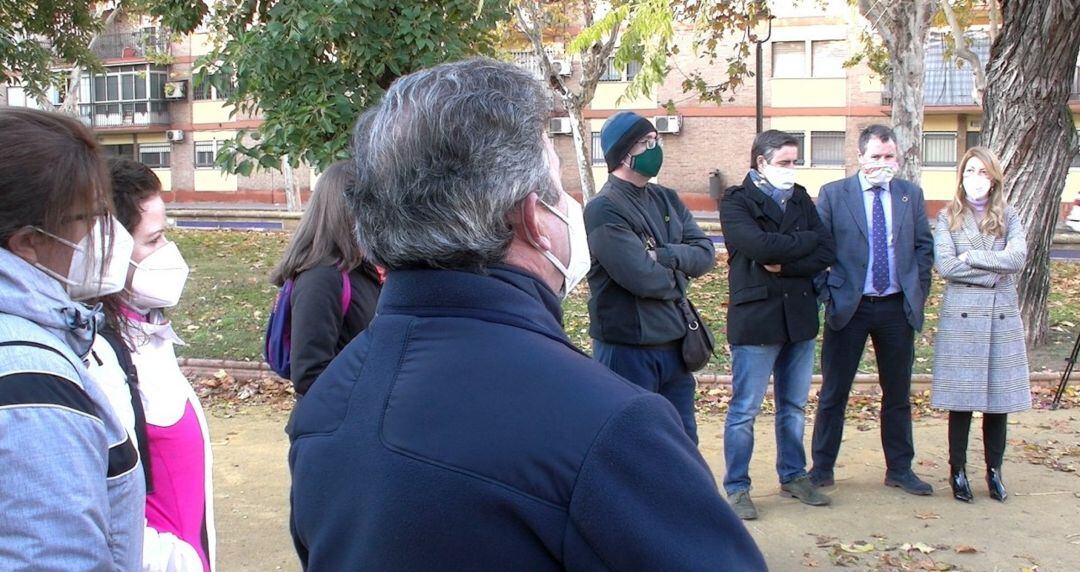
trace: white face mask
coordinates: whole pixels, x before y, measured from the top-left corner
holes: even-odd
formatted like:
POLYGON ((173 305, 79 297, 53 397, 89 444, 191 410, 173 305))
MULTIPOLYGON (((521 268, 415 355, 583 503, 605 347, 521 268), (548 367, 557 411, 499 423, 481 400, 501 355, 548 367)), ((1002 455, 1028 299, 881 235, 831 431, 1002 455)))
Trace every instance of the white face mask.
POLYGON ((561 295, 564 299, 569 296, 572 291, 586 276, 591 266, 591 259, 583 217, 582 206, 570 197, 566 199, 569 212, 565 215, 556 208, 541 202, 543 206, 567 225, 568 229, 570 250, 570 260, 568 265, 564 266, 554 254, 546 250, 542 254, 557 268, 564 277, 564 283, 561 295))
POLYGON ((144 313, 156 308, 173 307, 178 303, 188 276, 189 268, 174 242, 169 242, 151 253, 139 263, 131 261, 130 265, 135 268, 132 279, 132 284, 127 297, 129 304, 135 309, 144 313))
POLYGON ((63 276, 39 263, 35 263, 36 267, 62 283, 72 300, 82 301, 115 293, 122 290, 126 281, 128 264, 134 247, 134 242, 131 236, 119 221, 113 217, 111 226, 112 240, 112 248, 101 258, 98 251, 92 251, 91 244, 96 250, 103 244, 108 244, 109 238, 102 223, 104 217, 96 217, 94 225, 88 234, 77 244, 36 227, 36 230, 71 248, 73 252, 67 276, 63 276))
POLYGON ((967 198, 977 201, 984 199, 988 194, 991 188, 991 182, 987 178, 977 175, 963 176, 963 187, 967 198))
POLYGON ((788 190, 792 188, 796 181, 796 169, 780 167, 768 164, 765 164, 758 170, 772 186, 780 190, 788 190))
POLYGON ((881 185, 888 184, 894 177, 898 167, 895 163, 882 161, 863 163, 862 168, 867 181, 874 185, 881 185), (877 169, 870 172, 866 171, 869 169, 877 169))

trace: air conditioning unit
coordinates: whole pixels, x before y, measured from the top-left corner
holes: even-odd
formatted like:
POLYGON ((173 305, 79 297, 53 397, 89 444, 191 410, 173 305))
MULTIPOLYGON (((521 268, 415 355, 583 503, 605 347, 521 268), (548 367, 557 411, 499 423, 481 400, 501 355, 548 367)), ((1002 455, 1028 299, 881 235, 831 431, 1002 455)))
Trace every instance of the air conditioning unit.
POLYGON ((184 137, 184 130, 166 130, 166 139, 171 142, 178 142, 183 141, 184 137))
POLYGON ((653 123, 656 128, 658 133, 673 134, 679 133, 681 128, 681 120, 680 116, 655 116, 653 119, 653 123))
POLYGON ((186 99, 186 81, 182 80, 170 81, 164 84, 164 93, 165 99, 174 100, 182 100, 186 99))
POLYGON ((572 75, 572 63, 570 60, 566 60, 556 59, 551 62, 554 70, 561 76, 568 76, 572 75))
POLYGON ((551 117, 549 123, 549 133, 554 134, 571 134, 571 129, 570 118, 566 117, 551 117))

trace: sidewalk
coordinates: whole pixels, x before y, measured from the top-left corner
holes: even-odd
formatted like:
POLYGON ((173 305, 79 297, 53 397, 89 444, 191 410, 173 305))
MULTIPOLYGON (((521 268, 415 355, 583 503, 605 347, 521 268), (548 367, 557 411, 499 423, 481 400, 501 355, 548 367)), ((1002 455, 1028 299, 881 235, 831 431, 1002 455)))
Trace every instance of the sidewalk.
MULTIPOLYGON (((915 497, 882 485, 884 469, 878 430, 872 423, 848 421, 836 475, 838 485, 828 492, 834 500, 831 507, 810 507, 780 496, 774 470, 773 415, 759 415, 755 429, 757 445, 750 472, 755 481, 752 495, 762 517, 747 524, 773 571, 826 570, 842 564, 848 570, 929 570, 1010 571, 1037 570, 1044 572, 1080 570, 1080 531, 1077 527, 1080 495, 1080 410, 1066 409, 1056 411, 1036 410, 1010 416, 1009 441, 1003 472, 1011 495, 1004 505, 988 498, 982 476, 982 446, 977 419, 972 430, 969 470, 977 500, 969 505, 952 500, 947 483, 946 420, 934 418, 915 421, 916 471, 936 488, 933 497, 915 497)), ((288 414, 253 406, 238 412, 211 408, 209 419, 215 463, 215 495, 218 530, 218 565, 222 571, 298 570, 288 531, 288 500, 287 439, 282 430, 288 414)), ((699 414, 700 449, 719 483, 723 476, 723 417, 699 414)), ((809 418, 805 439, 809 447, 811 422, 809 418)))

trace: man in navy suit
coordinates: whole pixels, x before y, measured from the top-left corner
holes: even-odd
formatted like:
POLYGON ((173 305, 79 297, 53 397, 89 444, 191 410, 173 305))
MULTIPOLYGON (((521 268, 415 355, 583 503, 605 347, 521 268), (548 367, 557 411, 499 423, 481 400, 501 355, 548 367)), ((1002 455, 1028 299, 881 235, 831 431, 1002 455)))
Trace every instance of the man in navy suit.
POLYGON ((891 128, 873 124, 862 131, 859 138, 859 172, 850 177, 824 185, 818 197, 818 208, 822 221, 835 240, 838 259, 824 275, 822 294, 826 304, 826 325, 822 347, 823 382, 813 434, 811 482, 821 487, 834 485, 834 466, 840 447, 848 398, 868 337, 873 341, 882 391, 881 436, 886 462, 885 484, 916 495, 932 495, 932 487, 912 472, 913 451, 910 394, 915 332, 922 329, 924 304, 929 291, 933 258, 933 241, 920 186, 892 177, 898 168, 896 137, 891 128))

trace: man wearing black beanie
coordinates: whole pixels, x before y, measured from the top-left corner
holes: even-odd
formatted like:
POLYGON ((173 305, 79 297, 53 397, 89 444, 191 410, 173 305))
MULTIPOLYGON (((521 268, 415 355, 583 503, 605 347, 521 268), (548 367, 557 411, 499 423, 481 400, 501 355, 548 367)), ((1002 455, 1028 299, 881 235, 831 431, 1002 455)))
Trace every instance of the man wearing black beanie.
POLYGON ((698 442, 694 409, 695 379, 681 356, 681 342, 687 333, 687 324, 676 304, 684 295, 690 279, 706 274, 714 265, 714 248, 674 190, 648 181, 659 174, 664 156, 656 130, 650 121, 633 112, 618 112, 606 121, 601 131, 601 145, 610 176, 598 194, 586 205, 584 217, 593 264, 588 276, 591 295, 589 303, 590 329, 595 358, 623 377, 644 388, 663 395, 674 405, 691 440, 698 442))

